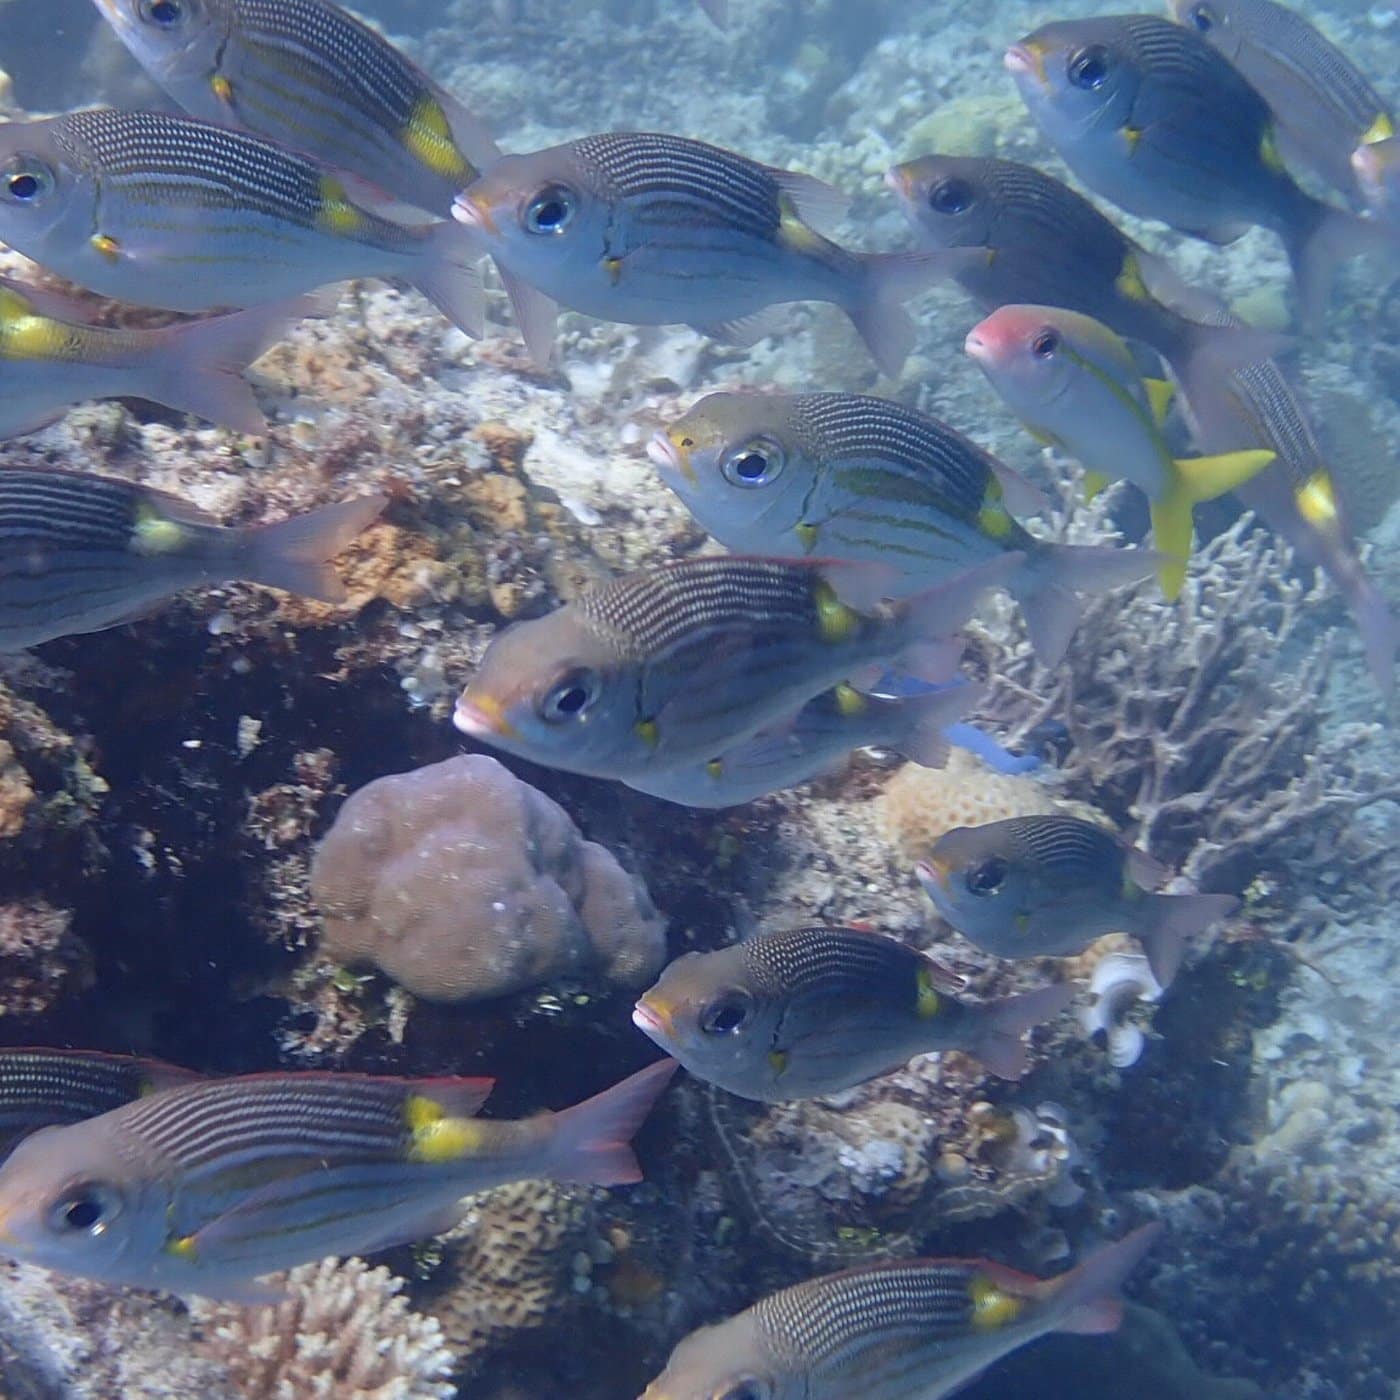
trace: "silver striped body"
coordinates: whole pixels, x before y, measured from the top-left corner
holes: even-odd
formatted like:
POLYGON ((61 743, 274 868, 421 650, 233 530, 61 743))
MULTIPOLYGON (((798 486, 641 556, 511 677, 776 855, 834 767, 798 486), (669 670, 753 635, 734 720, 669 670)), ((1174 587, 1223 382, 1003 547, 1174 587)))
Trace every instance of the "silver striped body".
POLYGON ((501 265, 569 308, 605 319, 632 324, 686 324, 714 328, 752 316, 770 305, 803 300, 828 301, 850 310, 870 295, 864 261, 801 224, 785 199, 777 172, 726 150, 676 136, 652 133, 605 133, 526 155, 505 156, 458 201, 469 211, 476 200, 491 207, 494 227, 483 232, 488 249, 501 265), (555 237, 532 234, 521 224, 515 210, 532 192, 558 186, 571 192, 577 206, 570 225, 555 237))
POLYGON ((445 217, 457 192, 497 153, 492 143, 436 84, 377 32, 330 0, 183 0, 179 21, 163 26, 152 21, 141 0, 97 0, 98 7, 155 81, 191 115, 207 121, 242 127, 363 177, 394 196, 445 217), (465 141, 455 138, 448 114, 469 130, 465 141))
POLYGON ((0 134, 0 154, 36 156, 55 172, 56 186, 42 208, 16 208, 12 200, 0 202, 0 237, 59 274, 102 294, 141 304, 189 312, 278 301, 328 283, 359 276, 419 278, 440 225, 402 226, 358 206, 329 168, 256 137, 180 117, 154 113, 93 110, 31 123, 10 123, 0 134))

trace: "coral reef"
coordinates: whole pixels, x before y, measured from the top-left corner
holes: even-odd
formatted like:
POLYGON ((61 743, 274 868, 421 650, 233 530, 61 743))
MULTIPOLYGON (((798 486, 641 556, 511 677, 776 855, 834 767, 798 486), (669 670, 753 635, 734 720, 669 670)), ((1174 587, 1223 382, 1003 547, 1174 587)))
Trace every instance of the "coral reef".
POLYGON ((219 1364, 245 1400, 447 1400, 458 1393, 448 1378, 454 1362, 437 1321, 411 1311, 401 1293, 403 1283, 383 1267, 371 1268, 361 1259, 328 1259, 293 1270, 285 1276, 286 1300, 275 1304, 253 1305, 195 1302, 191 1314, 201 1333, 196 1349, 219 1364))
POLYGON ((583 839, 563 809, 487 755, 465 755, 407 773, 379 779, 351 796, 318 850, 311 871, 311 891, 326 919, 322 951, 348 965, 371 963, 416 995, 439 1001, 484 1000, 571 974, 638 987, 657 971, 664 955, 663 925, 644 887, 601 847, 583 839))

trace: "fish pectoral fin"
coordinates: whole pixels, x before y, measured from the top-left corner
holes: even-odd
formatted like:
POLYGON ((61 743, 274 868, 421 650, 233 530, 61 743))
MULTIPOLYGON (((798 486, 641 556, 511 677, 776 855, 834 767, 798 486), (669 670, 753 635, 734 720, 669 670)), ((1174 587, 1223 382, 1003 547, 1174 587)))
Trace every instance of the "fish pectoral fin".
POLYGON ((1085 500, 1091 504, 1111 483, 1109 478, 1103 473, 1092 470, 1085 470, 1082 480, 1085 500))
POLYGON ((1043 513, 1048 509, 1049 503, 1045 493, 1017 471, 996 461, 992 466, 992 470, 1001 487, 1005 506, 1014 515, 1043 513))
POLYGON ((421 1209, 407 1216, 399 1216, 378 1235, 357 1244, 356 1252, 366 1254, 446 1234, 461 1223, 468 1203, 456 1200, 444 1207, 440 1201, 427 1208, 421 1209))
POLYGON ((849 198, 839 189, 811 175, 774 168, 771 173, 782 194, 800 219, 817 232, 824 235, 830 235, 846 214, 850 203, 849 198))
POLYGON ((786 322, 785 308, 781 306, 771 306, 747 316, 719 323, 691 326, 700 333, 720 341, 742 347, 750 346, 766 338, 777 335, 784 329, 786 322))
POLYGON ((1143 379, 1149 410, 1153 421, 1159 428, 1166 422, 1176 391, 1174 385, 1168 380, 1148 377, 1143 379))

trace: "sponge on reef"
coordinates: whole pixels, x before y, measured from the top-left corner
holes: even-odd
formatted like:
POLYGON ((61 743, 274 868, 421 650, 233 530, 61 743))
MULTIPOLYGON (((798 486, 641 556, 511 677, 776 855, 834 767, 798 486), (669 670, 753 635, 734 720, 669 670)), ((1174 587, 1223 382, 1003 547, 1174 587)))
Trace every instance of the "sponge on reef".
POLYGON ((501 996, 565 975, 596 977, 627 986, 643 985, 658 971, 664 957, 664 924, 641 881, 628 874, 605 848, 585 840, 562 807, 485 755, 464 755, 421 769, 376 780, 350 796, 318 850, 311 871, 311 890, 325 920, 323 952, 344 964, 372 964, 412 993, 430 1000, 454 1002, 501 996))

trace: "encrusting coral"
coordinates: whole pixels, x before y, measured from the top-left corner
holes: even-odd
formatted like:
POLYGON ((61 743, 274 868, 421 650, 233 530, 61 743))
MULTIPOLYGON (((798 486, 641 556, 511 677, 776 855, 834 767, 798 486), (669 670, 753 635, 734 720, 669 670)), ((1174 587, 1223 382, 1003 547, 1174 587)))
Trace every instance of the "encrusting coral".
POLYGON ((448 1379, 454 1363, 436 1319, 413 1312, 399 1293, 404 1283, 383 1267, 371 1268, 361 1259, 327 1259, 295 1269, 285 1276, 286 1299, 278 1303, 254 1306, 197 1301, 191 1313, 204 1334, 197 1349, 220 1363, 244 1400, 447 1400, 458 1392, 448 1379))
POLYGON ((595 976, 626 986, 641 985, 658 969, 664 956, 664 925, 644 887, 601 846, 584 840, 563 808, 485 755, 467 755, 377 780, 350 796, 318 850, 310 873, 312 894, 325 917, 324 953, 347 964, 371 963, 413 994, 437 1001, 464 1001, 503 995, 564 975, 595 976))

